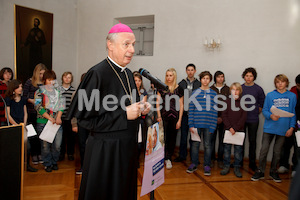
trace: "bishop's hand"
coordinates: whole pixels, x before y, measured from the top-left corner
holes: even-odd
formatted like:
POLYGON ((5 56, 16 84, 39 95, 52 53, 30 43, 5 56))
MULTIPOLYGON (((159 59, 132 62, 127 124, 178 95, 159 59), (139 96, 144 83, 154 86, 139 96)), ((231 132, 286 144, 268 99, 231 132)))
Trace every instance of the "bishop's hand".
POLYGON ((151 104, 148 102, 144 102, 143 105, 144 109, 143 107, 141 114, 144 115, 148 114, 151 108, 151 104))
POLYGON ((136 119, 141 116, 141 112, 142 108, 144 105, 143 105, 139 102, 126 107, 127 118, 128 120, 132 120, 136 119))

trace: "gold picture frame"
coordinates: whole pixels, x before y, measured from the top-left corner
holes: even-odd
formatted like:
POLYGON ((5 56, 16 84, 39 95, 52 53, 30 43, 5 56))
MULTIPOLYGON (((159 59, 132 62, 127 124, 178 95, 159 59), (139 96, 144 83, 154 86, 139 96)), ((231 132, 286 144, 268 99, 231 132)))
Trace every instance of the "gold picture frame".
POLYGON ((48 12, 38 10, 17 5, 15 5, 15 71, 15 77, 25 83, 26 80, 31 77, 34 69, 37 64, 41 63, 45 64, 48 69, 52 69, 52 53, 53 31, 53 14, 48 12))

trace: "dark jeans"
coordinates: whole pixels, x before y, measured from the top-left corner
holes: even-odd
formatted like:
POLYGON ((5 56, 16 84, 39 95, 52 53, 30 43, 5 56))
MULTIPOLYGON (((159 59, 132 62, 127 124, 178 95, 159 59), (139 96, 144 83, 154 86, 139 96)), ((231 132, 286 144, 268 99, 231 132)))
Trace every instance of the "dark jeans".
MULTIPOLYGON (((185 160, 187 155, 187 142, 189 131, 188 120, 188 116, 185 112, 182 117, 181 130, 180 144, 179 153, 179 157, 185 160)), ((191 151, 191 147, 192 143, 191 139, 189 140, 190 146, 190 153, 191 151)))
MULTIPOLYGON (((28 139, 29 142, 27 143, 30 143, 31 149, 30 148, 30 153, 32 156, 37 155, 41 155, 41 145, 40 140, 38 135, 30 137, 28 139)), ((27 124, 32 124, 35 129, 36 129, 37 119, 37 114, 35 113, 28 113, 28 117, 27 124)))
POLYGON ((86 146, 87 139, 89 135, 89 130, 86 129, 78 125, 78 136, 79 146, 80 156, 81 168, 83 167, 84 159, 85 150, 86 146))
MULTIPOLYGON (((249 166, 256 166, 256 148, 257 132, 259 124, 259 122, 254 122, 256 123, 245 123, 245 129, 245 133, 247 133, 249 142, 249 166), (246 132, 246 130, 247 130, 249 131, 246 132)), ((244 151, 243 152, 243 158, 244 156, 245 148, 245 144, 243 147, 244 151)), ((243 159, 241 162, 241 166, 243 161, 243 159)))
POLYGON ((240 167, 240 164, 243 158, 242 155, 243 157, 242 150, 243 152, 243 147, 240 145, 224 144, 224 166, 230 167, 228 166, 230 166, 231 154, 231 149, 233 145, 234 147, 234 166, 236 167, 240 167))
MULTIPOLYGON (((211 164, 211 159, 212 145, 212 141, 213 133, 210 133, 208 128, 198 128, 198 133, 202 141, 204 142, 204 166, 210 166, 211 164), (203 137, 201 138, 201 133, 203 133, 203 137)), ((196 165, 197 166, 199 162, 199 150, 200 142, 196 141, 192 141, 192 146, 191 155, 192 163, 196 165)))
POLYGON ((164 118, 163 121, 164 130, 165 148, 165 160, 172 160, 172 156, 173 156, 176 143, 177 132, 176 125, 176 124, 178 120, 173 118, 168 119, 164 118))
POLYGON ((267 160, 267 157, 270 145, 273 139, 275 138, 275 141, 273 149, 273 155, 271 163, 271 168, 270 172, 276 172, 278 163, 279 163, 281 150, 284 143, 285 137, 286 136, 281 136, 273 134, 265 133, 263 133, 262 144, 261 151, 260 149, 259 164, 259 168, 264 174, 267 160))
POLYGON ((217 160, 218 162, 222 162, 223 161, 224 149, 224 142, 223 144, 225 130, 224 129, 224 124, 222 123, 220 124, 218 124, 215 131, 213 135, 212 142, 212 160, 216 160, 215 153, 215 146, 217 135, 218 132, 219 134, 219 139, 218 152, 218 156, 217 160))
POLYGON ((281 152, 280 165, 281 166, 283 166, 289 169, 289 163, 290 151, 293 146, 294 148, 294 153, 292 157, 293 169, 293 171, 296 167, 300 159, 300 148, 298 148, 296 140, 295 133, 293 133, 293 135, 289 137, 285 137, 285 141, 281 152))
POLYGON ((74 132, 73 133, 72 128, 71 121, 69 120, 62 120, 62 127, 63 131, 61 147, 60 153, 61 155, 65 155, 67 148, 67 155, 74 155, 75 143, 75 136, 76 136, 74 132))

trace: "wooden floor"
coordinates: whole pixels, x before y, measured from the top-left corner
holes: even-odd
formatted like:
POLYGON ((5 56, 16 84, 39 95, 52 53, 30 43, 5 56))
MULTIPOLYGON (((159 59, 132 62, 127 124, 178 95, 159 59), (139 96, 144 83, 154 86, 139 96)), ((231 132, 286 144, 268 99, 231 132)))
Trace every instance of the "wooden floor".
MULTIPOLYGON (((242 170, 243 178, 236 178, 232 168, 228 175, 224 176, 220 176, 220 169, 216 166, 213 167, 211 176, 204 176, 203 165, 198 166, 198 170, 191 174, 185 173, 190 161, 179 163, 173 162, 173 167, 170 171, 165 169, 165 183, 155 190, 155 200, 177 200, 214 199, 250 199, 265 200, 269 199, 274 200, 287 199, 290 182, 290 174, 279 175, 282 179, 282 183, 276 183, 268 177, 268 170, 265 174, 265 180, 261 180, 256 182, 249 180, 253 174, 247 167, 247 164, 245 160, 246 167, 242 170)), ((77 155, 75 162, 66 160, 59 163, 59 170, 49 173, 45 172, 41 164, 35 166, 40 170, 36 173, 24 172, 24 200, 70 200, 77 199, 80 185, 81 175, 75 175, 75 171, 79 166, 79 159, 77 155)), ((143 163, 138 171, 138 199, 145 200, 150 199, 148 195, 139 198, 143 173, 143 163)), ((203 154, 200 154, 200 161, 203 161, 203 154)))

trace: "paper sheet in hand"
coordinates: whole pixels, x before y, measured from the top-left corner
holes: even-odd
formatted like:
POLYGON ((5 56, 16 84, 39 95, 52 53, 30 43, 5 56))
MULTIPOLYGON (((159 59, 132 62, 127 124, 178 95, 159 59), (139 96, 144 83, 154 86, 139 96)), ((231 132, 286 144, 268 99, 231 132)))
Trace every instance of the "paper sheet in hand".
POLYGON ((229 130, 226 130, 225 133, 223 142, 228 144, 243 145, 244 140, 245 136, 245 133, 243 132, 235 132, 234 136, 229 130))
POLYGON ((55 137, 57 132, 60 127, 60 125, 54 124, 50 121, 48 119, 48 121, 43 130, 39 138, 42 140, 46 141, 50 143, 52 143, 55 137))
POLYGON ((193 131, 191 133, 191 139, 192 141, 196 141, 201 142, 201 140, 197 130, 197 128, 193 128, 193 131))
POLYGON ((32 124, 30 124, 26 126, 27 132, 27 137, 31 137, 37 135, 37 134, 32 124))
POLYGON ((300 147, 300 131, 298 131, 295 133, 297 144, 297 146, 300 147))
POLYGON ((278 107, 272 106, 270 110, 272 113, 272 114, 277 115, 281 117, 293 117, 294 115, 294 114, 283 110, 276 108, 278 107))

